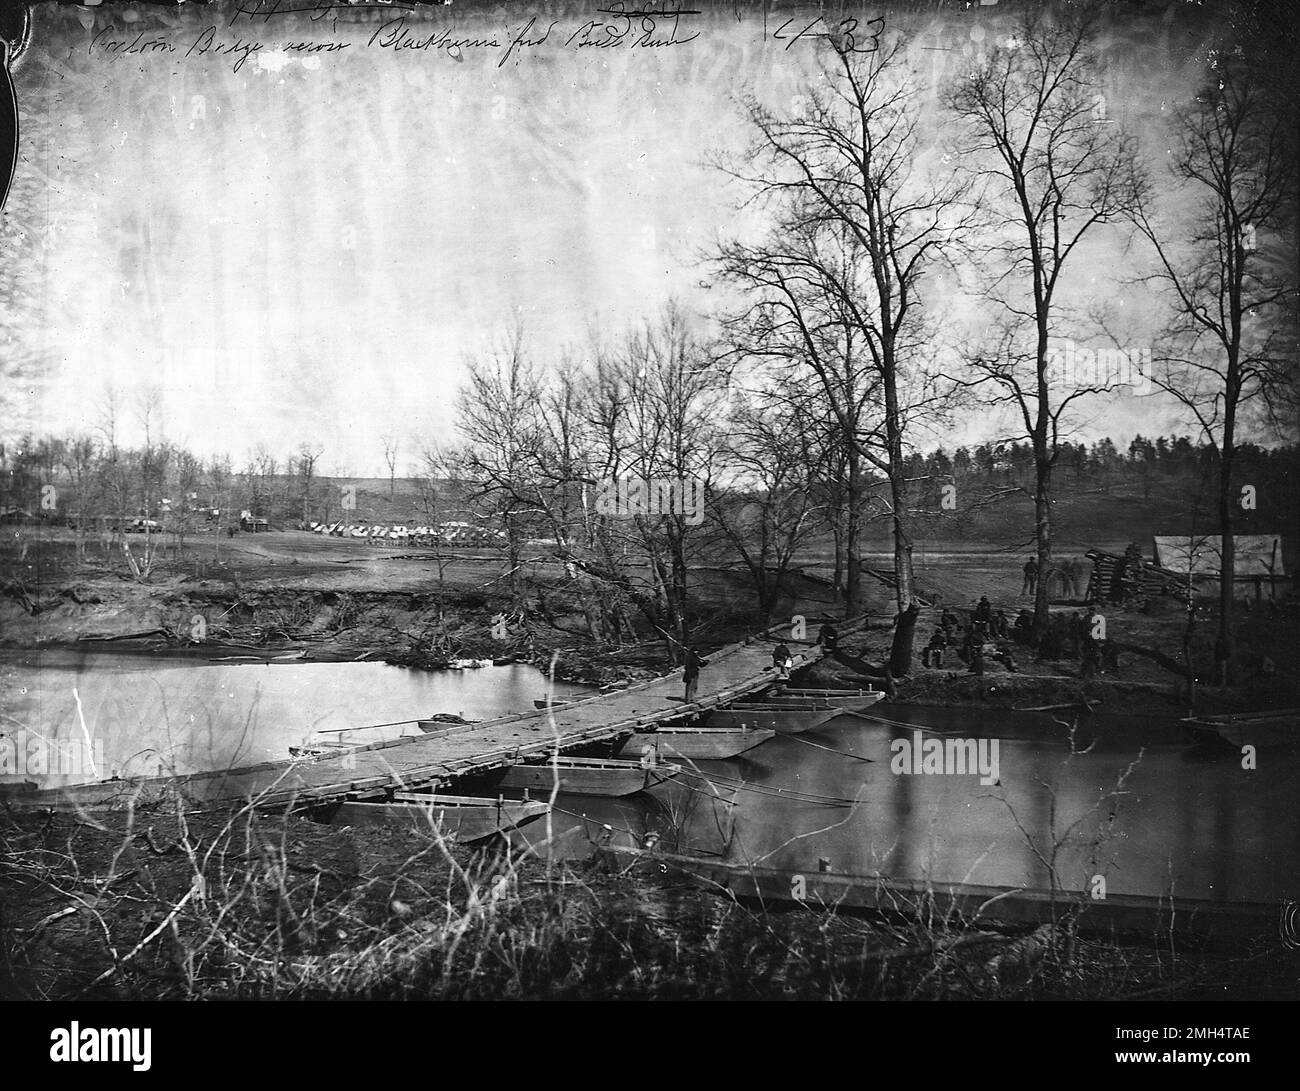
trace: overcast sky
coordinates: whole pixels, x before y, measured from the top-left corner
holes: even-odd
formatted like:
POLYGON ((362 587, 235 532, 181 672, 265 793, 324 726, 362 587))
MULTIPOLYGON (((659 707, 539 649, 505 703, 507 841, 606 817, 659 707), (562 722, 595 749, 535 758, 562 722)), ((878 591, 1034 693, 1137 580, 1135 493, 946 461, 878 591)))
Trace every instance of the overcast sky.
MULTIPOLYGON (((474 16, 458 5, 408 17, 409 42, 445 31, 464 48, 386 49, 380 26, 291 16, 229 25, 230 4, 173 11, 108 5, 88 10, 37 4, 34 41, 16 70, 24 142, 0 241, 6 386, 3 434, 90 431, 97 426, 108 386, 123 402, 119 440, 131 443, 139 432, 130 405, 145 386, 161 389, 166 435, 204 454, 229 452, 238 464, 260 442, 282 457, 306 439, 324 446, 323 473, 384 474, 381 435, 399 437, 399 473, 430 439, 446 440, 464 357, 486 347, 519 313, 543 362, 596 327, 613 333, 677 296, 691 310, 708 311, 719 295, 696 260, 715 235, 734 226, 739 193, 704 162, 710 152, 740 149, 746 134, 734 96, 749 88, 778 106, 793 92, 817 45, 788 38, 812 18, 771 17, 726 5, 681 22, 678 46, 575 49, 588 11, 552 7, 525 36, 535 39, 555 20, 546 42, 507 49, 532 13, 519 3, 474 16), (289 41, 342 44, 348 49, 290 54, 279 48, 289 41), (239 63, 253 41, 263 47, 239 63)), ((1157 15, 1108 30, 1108 111, 1159 144, 1159 119, 1188 94, 1195 65, 1177 21, 1157 15)), ((891 25, 911 29, 922 82, 933 90, 950 65, 1012 29, 1010 5, 992 5, 944 18, 931 5, 885 9, 891 25)), ((1160 405, 1127 398, 1085 409, 1079 419, 1083 439, 1173 430, 1178 424, 1160 405)), ((1089 254, 1076 289, 1118 305, 1135 299, 1124 278, 1135 268, 1117 238, 1106 238, 1089 254)), ((999 430, 988 414, 969 414, 945 442, 978 442, 999 430)))

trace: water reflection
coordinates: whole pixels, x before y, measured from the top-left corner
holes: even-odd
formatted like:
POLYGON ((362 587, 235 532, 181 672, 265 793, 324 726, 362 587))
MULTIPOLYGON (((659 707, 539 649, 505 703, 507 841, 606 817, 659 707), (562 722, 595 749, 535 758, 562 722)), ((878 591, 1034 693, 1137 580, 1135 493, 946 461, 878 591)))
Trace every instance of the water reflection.
POLYGON ((898 726, 840 718, 810 737, 825 745, 873 760, 869 763, 801 745, 798 738, 778 737, 740 759, 699 764, 698 771, 725 784, 741 778, 757 788, 784 788, 857 802, 838 808, 741 791, 734 809, 716 804, 700 792, 708 783, 692 777, 628 801, 562 797, 554 831, 578 830, 564 839, 561 852, 582 856, 602 822, 614 826, 620 843, 631 844, 651 828, 664 835, 665 847, 799 871, 815 871, 821 858, 837 873, 1045 888, 1086 889, 1093 875, 1104 875, 1109 894, 1176 894, 1181 897, 1269 901, 1300 894, 1300 824, 1297 819, 1300 758, 1293 747, 1265 751, 1256 771, 1243 770, 1236 750, 1196 745, 1175 721, 1095 716, 1076 733, 1072 754, 1068 731, 1041 715, 934 709, 891 709, 898 726), (999 741, 1001 783, 983 786, 978 775, 898 775, 890 770, 891 740, 912 734, 903 723, 999 741))
MULTIPOLYGON (((42 775, 20 767, 0 780, 28 779, 42 785, 70 784, 104 777, 194 772, 287 758, 290 746, 316 745, 327 739, 368 742, 420 733, 411 720, 445 711, 477 720, 528 709, 547 687, 542 672, 523 664, 450 672, 425 672, 375 663, 194 664, 123 656, 44 655, 38 663, 10 662, 0 665, 0 729, 12 740, 50 740, 68 754, 84 752, 83 740, 93 740, 96 763, 105 766, 101 776, 72 773, 42 775), (390 725, 374 730, 343 730, 378 724, 390 725)), ((561 694, 585 692, 576 687, 558 686, 561 694)))

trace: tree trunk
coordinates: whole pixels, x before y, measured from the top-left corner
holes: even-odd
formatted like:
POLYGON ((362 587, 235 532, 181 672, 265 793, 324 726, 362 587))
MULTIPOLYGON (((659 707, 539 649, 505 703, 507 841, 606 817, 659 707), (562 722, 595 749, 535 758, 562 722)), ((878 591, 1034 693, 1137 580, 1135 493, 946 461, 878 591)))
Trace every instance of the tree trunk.
MULTIPOLYGON (((888 471, 892 509, 892 521, 897 608, 901 619, 913 602, 914 596, 912 561, 912 545, 907 529, 907 488, 903 452, 903 437, 898 404, 897 383, 897 363, 891 336, 885 346, 883 374, 886 408, 885 422, 888 471)), ((910 643, 907 657, 910 664, 910 643)))
POLYGON ((900 612, 892 644, 889 665, 889 674, 895 678, 902 678, 909 674, 911 670, 914 636, 920 608, 913 602, 900 612))
POLYGON ((834 554, 833 593, 836 598, 840 597, 844 588, 844 558, 843 537, 841 529, 841 518, 837 513, 833 526, 834 554))
POLYGON ((671 601, 676 637, 683 645, 687 642, 692 628, 688 605, 688 571, 685 553, 685 521, 674 519, 678 527, 669 530, 669 544, 672 586, 672 597, 671 601))
POLYGON ((912 544, 906 525, 907 485, 901 478, 901 468, 897 474, 891 472, 890 484, 893 509, 893 525, 894 565, 896 581, 896 603, 901 614, 915 601, 912 555, 912 544))
POLYGON ((1036 450, 1035 532, 1037 546, 1038 576, 1035 598, 1034 621, 1035 642, 1040 642, 1050 626, 1049 589, 1052 561, 1051 520, 1051 480, 1052 468, 1044 451, 1041 456, 1036 450))
POLYGON ((1214 652, 1214 678, 1218 685, 1230 685, 1233 680, 1232 663, 1235 651, 1234 646, 1233 624, 1235 611, 1235 539, 1233 531, 1233 504, 1231 475, 1234 449, 1235 402, 1229 398, 1226 408, 1223 441, 1220 451, 1220 471, 1218 505, 1221 538, 1219 596, 1219 621, 1214 652))
POLYGON ((513 512, 507 512, 505 516, 507 539, 509 574, 509 585, 512 604, 517 610, 522 604, 519 569, 521 564, 521 544, 513 512))
POLYGON ((860 457, 856 450, 851 450, 848 459, 849 482, 845 537, 847 565, 845 601, 845 617, 853 617, 862 612, 861 532, 863 492, 861 480, 860 457))

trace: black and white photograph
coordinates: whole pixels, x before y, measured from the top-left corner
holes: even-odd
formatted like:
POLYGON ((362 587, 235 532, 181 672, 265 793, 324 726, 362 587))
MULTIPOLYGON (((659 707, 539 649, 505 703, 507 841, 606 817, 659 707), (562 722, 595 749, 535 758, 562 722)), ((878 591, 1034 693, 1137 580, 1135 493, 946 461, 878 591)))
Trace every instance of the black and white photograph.
POLYGON ((1084 1001, 1105 1025, 1085 1042, 1112 1066, 1251 1066, 1250 1005, 1300 997, 1300 6, 1287 0, 169 0, 5 3, 0 29, 0 996, 50 1013, 34 1057, 148 1071, 166 1033, 122 1029, 140 1001, 1084 1001), (1159 1017, 1107 1015, 1117 1001, 1146 1001, 1159 1017))

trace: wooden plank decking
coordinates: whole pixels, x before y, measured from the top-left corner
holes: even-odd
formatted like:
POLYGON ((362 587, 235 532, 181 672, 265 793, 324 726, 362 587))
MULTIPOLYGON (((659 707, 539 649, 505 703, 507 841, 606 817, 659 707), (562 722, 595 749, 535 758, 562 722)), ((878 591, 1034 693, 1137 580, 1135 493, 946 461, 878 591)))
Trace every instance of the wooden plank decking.
MULTIPOLYGON (((770 685, 776 678, 771 652, 777 638, 790 645, 796 667, 821 659, 821 647, 764 634, 707 654, 693 705, 684 705, 681 669, 650 682, 554 709, 530 710, 471 725, 441 727, 428 734, 346 749, 324 757, 283 760, 216 772, 177 777, 138 778, 36 790, 0 786, 0 803, 15 809, 117 808, 158 802, 179 796, 190 805, 208 805, 254 799, 267 806, 351 798, 384 798, 395 790, 444 785, 457 776, 486 771, 597 741, 624 738, 646 725, 676 719, 770 685)), ((862 621, 842 625, 841 632, 853 631, 862 621)))

